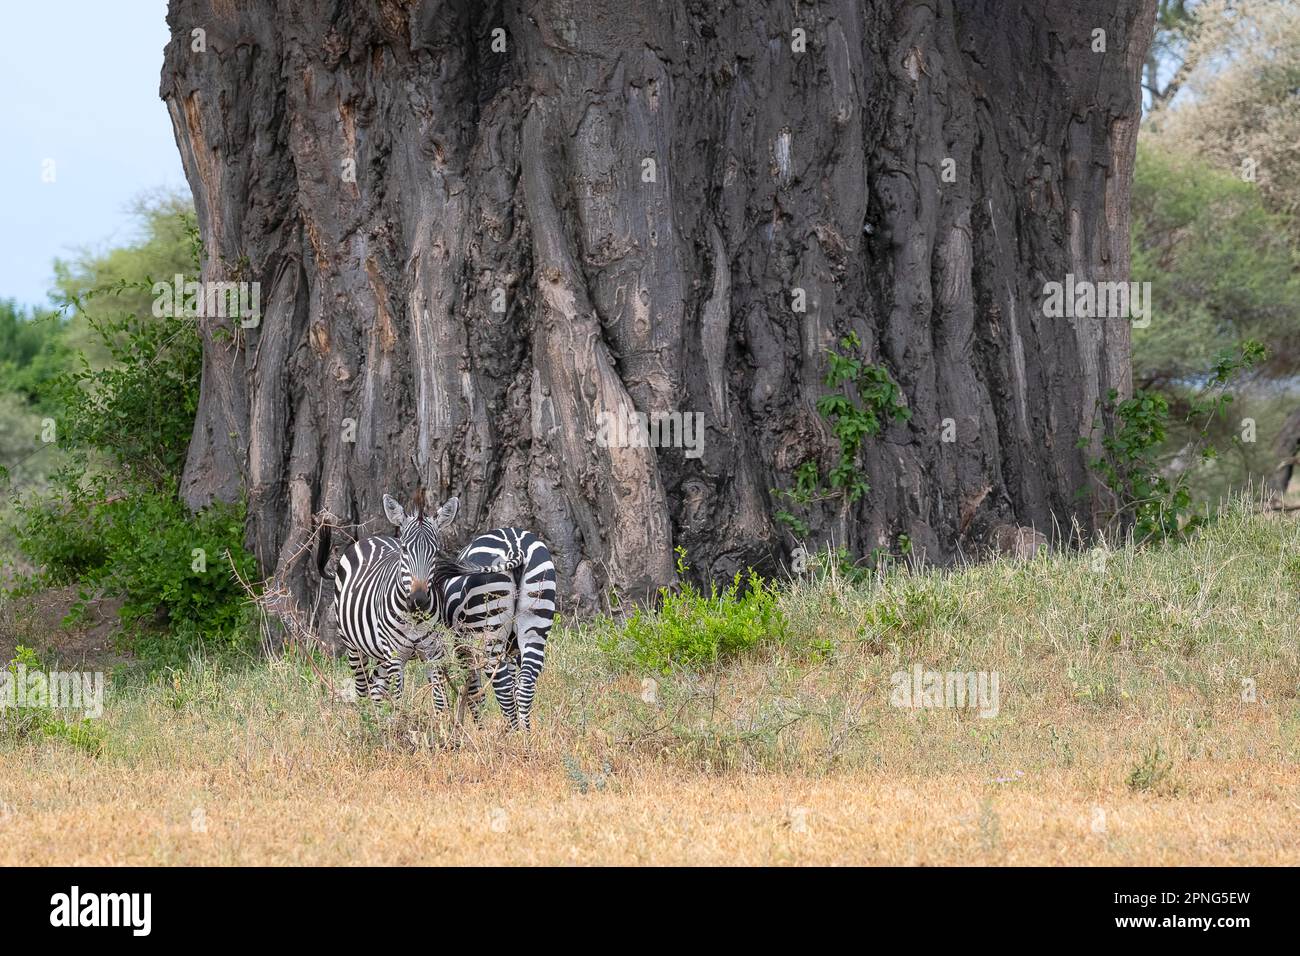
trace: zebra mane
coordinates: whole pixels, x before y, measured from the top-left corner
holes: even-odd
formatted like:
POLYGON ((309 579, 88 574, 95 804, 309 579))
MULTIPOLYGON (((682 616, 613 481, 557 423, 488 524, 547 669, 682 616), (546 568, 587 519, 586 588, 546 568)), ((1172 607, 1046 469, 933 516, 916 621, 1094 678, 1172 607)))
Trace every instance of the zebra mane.
POLYGON ((413 502, 416 511, 417 519, 423 520, 425 508, 425 493, 423 485, 421 484, 417 486, 413 502))

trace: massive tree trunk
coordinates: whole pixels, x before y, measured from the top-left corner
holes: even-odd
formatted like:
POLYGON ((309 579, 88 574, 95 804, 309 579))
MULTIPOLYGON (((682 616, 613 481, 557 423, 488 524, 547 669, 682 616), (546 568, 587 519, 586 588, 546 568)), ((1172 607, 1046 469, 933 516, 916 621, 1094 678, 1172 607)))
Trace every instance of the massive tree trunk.
POLYGON ((592 0, 335 3, 172 0, 162 87, 195 199, 206 252, 204 279, 260 281, 262 323, 247 331, 207 318, 201 403, 182 488, 191 505, 248 495, 251 542, 262 565, 310 604, 329 556, 348 540, 328 517, 380 531, 383 492, 461 495, 460 534, 507 521, 532 527, 553 545, 566 594, 591 602, 610 588, 637 598, 674 579, 674 545, 706 576, 771 564, 795 543, 774 516, 802 461, 833 465, 838 444, 814 404, 826 392, 827 348, 854 331, 865 359, 888 369, 913 413, 865 442, 861 459, 871 490, 855 502, 833 495, 808 508, 812 536, 863 553, 906 537, 933 562, 971 550, 1002 526, 1094 527, 1097 496, 1078 442, 1107 390, 1129 391, 1129 328, 1124 320, 1046 318, 1045 281, 1128 279, 1128 197, 1139 112, 1138 77, 1152 31, 1154 0, 829 0, 819 3, 592 0), (602 442, 602 412, 702 413, 703 453, 602 442))

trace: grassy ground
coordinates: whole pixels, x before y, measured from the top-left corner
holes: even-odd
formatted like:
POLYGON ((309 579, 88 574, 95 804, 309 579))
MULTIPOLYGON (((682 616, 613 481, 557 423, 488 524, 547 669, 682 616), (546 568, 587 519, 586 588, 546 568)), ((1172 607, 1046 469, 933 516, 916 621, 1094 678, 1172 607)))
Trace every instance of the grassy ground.
POLYGON ((555 633, 539 693, 539 727, 527 738, 503 733, 494 712, 481 728, 456 736, 434 720, 413 672, 406 700, 391 714, 337 700, 346 675, 333 665, 286 659, 234 667, 203 663, 149 680, 123 675, 111 680, 104 715, 87 735, 0 733, 0 863, 758 863, 1235 864, 1300 862, 1300 523, 1288 518, 1232 513, 1184 547, 992 563, 955 572, 898 573, 860 589, 833 578, 801 584, 780 598, 788 633, 716 668, 649 676, 610 660, 608 622, 566 627, 555 633), (997 672, 1000 686, 996 718, 960 708, 911 709, 891 706, 891 675, 919 664, 926 670, 997 672))

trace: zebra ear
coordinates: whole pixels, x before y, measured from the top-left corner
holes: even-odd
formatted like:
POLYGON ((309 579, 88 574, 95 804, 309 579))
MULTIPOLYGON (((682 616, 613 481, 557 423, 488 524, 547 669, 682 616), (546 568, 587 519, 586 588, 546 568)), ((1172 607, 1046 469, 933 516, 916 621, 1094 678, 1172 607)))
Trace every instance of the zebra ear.
POLYGON ((452 497, 438 510, 436 517, 436 525, 439 529, 445 527, 453 521, 458 511, 459 505, 458 497, 452 497))
POLYGON ((388 494, 385 494, 383 498, 383 504, 386 516, 391 523, 399 527, 405 522, 406 516, 403 508, 398 501, 388 494))

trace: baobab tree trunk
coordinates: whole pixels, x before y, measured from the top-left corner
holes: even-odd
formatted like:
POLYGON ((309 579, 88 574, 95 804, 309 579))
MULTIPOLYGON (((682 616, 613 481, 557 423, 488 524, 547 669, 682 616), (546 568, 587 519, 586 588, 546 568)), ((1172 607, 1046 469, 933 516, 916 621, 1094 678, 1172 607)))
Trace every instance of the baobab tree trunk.
POLYGON ((853 331, 864 360, 887 368, 913 414, 863 444, 860 468, 871 489, 854 503, 836 494, 807 508, 812 537, 864 553, 906 537, 933 562, 973 549, 1004 525, 1093 527, 1096 495, 1079 441, 1108 390, 1130 391, 1127 320, 1046 318, 1042 304, 1046 281, 1128 279, 1128 198, 1139 112, 1139 74, 1152 33, 1155 0, 831 0, 825 3, 586 0, 336 3, 172 0, 161 92, 170 110, 205 243, 204 279, 261 282, 262 322, 252 330, 205 318, 203 392, 182 489, 192 506, 247 494, 251 542, 262 565, 310 602, 329 557, 348 540, 325 516, 380 531, 383 492, 461 495, 460 535, 502 522, 530 525, 553 545, 566 594, 591 602, 610 588, 637 598, 674 579, 674 545, 703 576, 773 564, 795 541, 774 516, 803 461, 830 469, 838 444, 814 404, 826 392, 827 349, 853 331), (703 416, 699 448, 621 446, 601 425, 627 411, 703 416))

